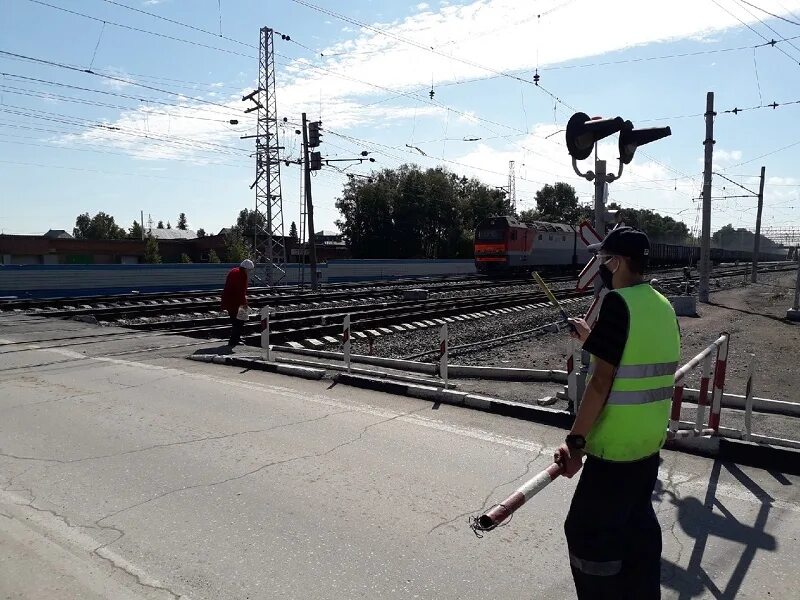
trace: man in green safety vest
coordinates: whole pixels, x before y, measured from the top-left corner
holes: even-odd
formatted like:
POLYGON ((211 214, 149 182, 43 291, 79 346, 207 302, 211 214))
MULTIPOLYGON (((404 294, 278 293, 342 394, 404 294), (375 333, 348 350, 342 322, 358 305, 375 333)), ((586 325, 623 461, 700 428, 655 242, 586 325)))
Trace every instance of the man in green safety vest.
POLYGON ((572 430, 554 456, 568 478, 583 468, 565 524, 571 569, 579 599, 648 600, 660 598, 661 531, 651 500, 658 473, 660 449, 665 441, 673 389, 673 379, 680 357, 680 333, 672 304, 643 280, 649 254, 649 241, 645 233, 627 226, 611 231, 602 242, 588 247, 600 260, 599 275, 610 292, 605 297, 596 324, 591 329, 583 319, 574 319, 575 335, 592 357, 585 390, 572 430))

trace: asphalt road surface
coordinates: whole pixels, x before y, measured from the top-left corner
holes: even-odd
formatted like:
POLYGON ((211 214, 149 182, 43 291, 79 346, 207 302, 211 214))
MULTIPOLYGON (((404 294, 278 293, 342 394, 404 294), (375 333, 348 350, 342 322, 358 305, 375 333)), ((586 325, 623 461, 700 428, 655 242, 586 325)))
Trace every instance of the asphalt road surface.
MULTIPOLYGON (((154 349, 154 338, 129 338, 98 343, 38 341, 96 333, 99 329, 72 323, 19 318, 0 323, 0 598, 239 599, 284 598, 561 599, 574 597, 562 527, 576 480, 557 480, 517 513, 511 523, 477 540, 467 525, 468 518, 503 498, 525 479, 547 465, 564 431, 502 417, 385 394, 184 360, 193 348, 154 349)), ((796 561, 800 547, 800 478, 664 451, 661 478, 654 497, 664 532, 662 579, 664 598, 796 598, 800 577, 796 561)), ((192 343, 181 337, 159 337, 158 345, 192 343)))

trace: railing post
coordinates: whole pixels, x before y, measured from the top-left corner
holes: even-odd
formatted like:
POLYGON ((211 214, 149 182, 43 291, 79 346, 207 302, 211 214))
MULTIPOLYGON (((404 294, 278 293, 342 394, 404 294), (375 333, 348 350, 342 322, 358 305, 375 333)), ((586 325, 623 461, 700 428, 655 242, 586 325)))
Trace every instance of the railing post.
POLYGON ((576 415, 580 407, 581 395, 579 388, 579 374, 581 362, 581 350, 575 348, 574 342, 572 352, 567 362, 568 380, 568 396, 571 402, 570 409, 576 415))
POLYGON ((440 348, 439 371, 440 376, 443 381, 445 389, 448 385, 448 326, 446 322, 440 329, 440 348))
POLYGON ((351 317, 348 313, 344 318, 343 325, 343 360, 348 373, 351 373, 351 366, 350 353, 351 349, 350 324, 351 317))
POLYGON ((669 428, 672 431, 677 431, 679 427, 682 400, 684 389, 684 383, 682 378, 681 380, 675 383, 673 394, 669 428))
POLYGON ((753 390, 753 386, 755 365, 755 354, 750 354, 750 364, 746 388, 745 413, 744 423, 745 427, 744 437, 745 441, 751 441, 752 431, 753 390))
POLYGON ((720 422, 721 404, 724 391, 729 343, 729 334, 722 333, 725 338, 718 348, 716 363, 714 371, 714 376, 711 412, 709 419, 709 427, 716 432, 718 432, 720 422))
POLYGON ((712 357, 710 353, 704 358, 703 362, 697 406, 695 428, 698 431, 702 430, 705 417, 705 407, 709 404, 708 399, 708 395, 712 363, 712 357))
POLYGON ((261 339, 262 357, 270 363, 272 360, 272 354, 269 337, 270 336, 269 323, 270 307, 266 306, 261 309, 260 317, 261 315, 261 339))

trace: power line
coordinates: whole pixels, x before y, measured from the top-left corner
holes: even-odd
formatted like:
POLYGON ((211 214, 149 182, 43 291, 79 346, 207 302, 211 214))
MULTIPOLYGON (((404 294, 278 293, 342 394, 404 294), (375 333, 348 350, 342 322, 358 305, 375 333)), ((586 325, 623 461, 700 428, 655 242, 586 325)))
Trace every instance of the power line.
MULTIPOLYGON (((49 92, 0 84, 0 89, 7 93, 24 96, 46 99, 57 100, 65 102, 99 107, 120 109, 121 110, 135 110, 140 107, 115 104, 49 92)), ((227 123, 228 121, 224 119, 194 115, 184 115, 172 112, 156 110, 150 107, 146 107, 147 114, 163 115, 178 119, 185 119, 200 120, 219 123, 227 123)), ((140 98, 139 100, 146 103, 161 104, 178 108, 182 107, 171 103, 161 102, 145 98, 140 98)), ((84 91, 94 91, 85 88, 84 91)), ((95 92, 102 93, 101 89, 95 92)))
MULTIPOLYGON (((781 34, 771 26, 764 21, 751 11, 744 6, 744 10, 749 14, 755 18, 763 25, 768 28, 772 32, 785 40, 781 34)), ((789 41, 789 45, 796 50, 800 51, 799 47, 789 41)), ((735 0, 735 1, 741 5, 741 3, 739 0, 735 0)))
MULTIPOLYGON (((710 0, 721 9, 734 18, 757 35, 777 48, 781 52, 792 60, 795 64, 800 65, 800 62, 793 56, 774 44, 778 43, 774 40, 770 40, 749 24, 740 18, 727 8, 719 3, 717 0, 710 0)), ((787 41, 784 37, 783 41, 787 41)))
POLYGON ((766 10, 761 7, 754 4, 745 0, 740 0, 741 2, 750 6, 773 17, 794 25, 800 26, 800 22, 794 21, 773 13, 766 10))
POLYGON ((505 77, 528 84, 534 85, 557 102, 574 111, 575 109, 549 90, 537 83, 510 73, 498 70, 475 62, 470 60, 452 56, 404 37, 382 29, 369 25, 336 12, 313 4, 304 0, 290 0, 295 3, 373 32, 450 60, 493 73, 499 76, 505 77))
POLYGON ((231 50, 194 41, 144 29, 104 19, 83 13, 47 3, 41 0, 27 0, 30 2, 53 9, 91 20, 113 26, 150 35, 197 46, 247 58, 255 59, 256 57, 231 50))
POLYGON ((257 50, 258 46, 219 34, 188 24, 184 22, 172 19, 141 9, 129 6, 120 2, 112 0, 103 0, 104 2, 132 11, 174 24, 221 39, 257 50))
POLYGON ((0 54, 24 60, 77 72, 84 73, 110 80, 158 92, 193 100, 197 102, 223 108, 227 110, 231 110, 231 108, 223 104, 207 100, 199 97, 191 96, 157 87, 148 85, 122 78, 109 75, 89 69, 83 69, 66 64, 44 59, 32 57, 4 50, 0 50, 0 54))

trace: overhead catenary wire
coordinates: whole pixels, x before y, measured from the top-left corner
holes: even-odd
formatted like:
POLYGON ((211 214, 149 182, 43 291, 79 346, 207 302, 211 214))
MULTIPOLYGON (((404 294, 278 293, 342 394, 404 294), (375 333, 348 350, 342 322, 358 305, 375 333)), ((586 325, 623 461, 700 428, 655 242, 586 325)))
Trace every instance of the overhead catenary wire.
POLYGON ((161 88, 129 80, 124 78, 113 76, 89 69, 84 69, 55 61, 20 54, 0 49, 0 55, 9 56, 36 63, 63 69, 75 72, 85 73, 90 75, 125 84, 182 98, 190 99, 196 102, 231 110, 229 106, 202 98, 168 90, 161 88))
POLYGON ((791 24, 795 25, 800 26, 800 21, 795 21, 788 19, 784 17, 771 12, 746 0, 740 0, 740 2, 744 3, 768 15, 791 24))

